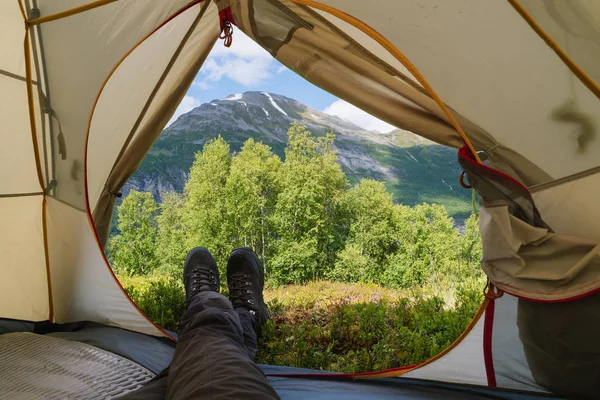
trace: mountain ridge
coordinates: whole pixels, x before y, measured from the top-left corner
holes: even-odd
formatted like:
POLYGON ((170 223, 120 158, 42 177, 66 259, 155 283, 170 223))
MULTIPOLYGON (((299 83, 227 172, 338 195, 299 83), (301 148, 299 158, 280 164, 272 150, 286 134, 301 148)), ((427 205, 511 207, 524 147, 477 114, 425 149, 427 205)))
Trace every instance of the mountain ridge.
POLYGON ((317 136, 333 131, 337 136, 334 145, 340 163, 352 184, 365 177, 385 181, 396 202, 413 205, 428 201, 446 205, 450 214, 459 219, 467 217, 470 211, 470 194, 459 186, 456 178, 460 172, 455 150, 434 143, 407 131, 397 130, 387 133, 366 130, 348 120, 321 112, 295 100, 281 95, 265 92, 250 91, 240 94, 234 94, 205 103, 180 116, 164 130, 135 173, 122 190, 125 195, 132 189, 152 192, 158 201, 165 191, 182 191, 196 152, 201 150, 205 142, 220 135, 229 143, 233 151, 238 151, 246 140, 251 137, 270 146, 275 154, 283 158, 287 137, 287 130, 293 121, 303 124, 317 136))

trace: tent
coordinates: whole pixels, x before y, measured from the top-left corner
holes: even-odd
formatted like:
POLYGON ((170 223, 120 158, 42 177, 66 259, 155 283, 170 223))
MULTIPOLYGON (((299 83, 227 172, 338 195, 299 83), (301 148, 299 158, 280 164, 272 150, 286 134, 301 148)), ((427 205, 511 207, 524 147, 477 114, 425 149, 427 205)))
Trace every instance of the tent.
MULTIPOLYGON (((485 301, 470 327, 450 348, 428 362, 367 375, 328 377, 334 384, 307 372, 302 379, 282 376, 288 372, 272 368, 274 384, 289 398, 308 387, 348 398, 359 387, 341 379, 360 380, 362 398, 386 398, 392 381, 410 398, 426 397, 427 385, 501 397, 533 395, 598 396, 600 353, 596 344, 600 323, 596 294, 600 285, 600 85, 600 3, 589 0, 370 0, 94 0, 5 0, 0 3, 0 207, 0 318, 0 344, 2 365, 15 350, 62 348, 59 354, 79 354, 75 343, 92 343, 97 350, 85 348, 90 359, 99 360, 95 350, 118 354, 153 373, 159 355, 168 359, 170 334, 148 320, 128 297, 113 274, 102 250, 118 191, 134 171, 175 110, 213 46, 235 39, 235 30, 241 30, 299 76, 387 122, 459 150, 463 185, 477 189, 481 199, 480 226, 484 245, 482 267, 490 279, 485 301), (38 342, 26 332, 49 333, 73 344, 38 342)), ((40 370, 19 391, 37 383, 40 390, 51 385, 40 370)))

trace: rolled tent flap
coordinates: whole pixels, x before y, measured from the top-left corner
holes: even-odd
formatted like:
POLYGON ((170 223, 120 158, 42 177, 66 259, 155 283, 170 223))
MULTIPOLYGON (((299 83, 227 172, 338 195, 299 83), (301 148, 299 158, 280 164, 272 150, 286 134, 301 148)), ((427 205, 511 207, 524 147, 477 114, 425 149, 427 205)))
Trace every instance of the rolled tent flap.
POLYGON ((191 8, 167 24, 144 42, 122 63, 108 82, 99 99, 90 128, 88 150, 88 189, 90 193, 90 206, 93 210, 93 217, 102 245, 106 243, 117 193, 137 168, 183 98, 219 35, 219 23, 216 6, 210 1, 191 8), (119 103, 126 109, 133 107, 120 93, 125 85, 136 94, 148 89, 148 76, 153 76, 157 82, 150 92, 134 97, 148 99, 144 102, 138 99, 139 112, 135 114, 136 119, 125 117, 115 122, 114 113, 119 111, 119 103), (166 52, 162 64, 154 60, 157 48, 166 52), (145 75, 137 75, 134 71, 145 65, 153 66, 145 75), (167 43, 173 44, 171 52, 164 51, 167 43), (177 37, 174 44, 172 35, 177 37), (174 35, 179 27, 180 33, 174 35), (111 140, 107 142, 107 134, 111 140))
MULTIPOLYGON (((597 236, 585 237, 565 234, 565 227, 560 231, 555 231, 547 223, 537 208, 529 191, 515 180, 488 167, 475 163, 464 146, 460 151, 459 161, 465 170, 470 184, 477 190, 481 197, 480 219, 483 253, 481 265, 483 269, 497 287, 512 294, 525 298, 544 301, 558 301, 582 296, 594 291, 600 287, 600 243, 597 236)), ((577 210, 570 206, 571 213, 577 214, 577 210)), ((586 198, 582 204, 588 203, 586 198)))

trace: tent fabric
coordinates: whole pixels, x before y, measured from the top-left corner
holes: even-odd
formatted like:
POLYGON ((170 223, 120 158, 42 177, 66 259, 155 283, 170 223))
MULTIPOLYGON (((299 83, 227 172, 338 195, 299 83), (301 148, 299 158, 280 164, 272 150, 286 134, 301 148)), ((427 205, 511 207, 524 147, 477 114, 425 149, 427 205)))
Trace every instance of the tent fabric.
MULTIPOLYGON (((60 0, 12 0, 0 2, 0 167, 0 244, 3 256, 0 266, 0 317, 28 321, 73 322, 87 320, 160 337, 170 336, 146 318, 127 296, 111 271, 102 249, 118 190, 133 172, 174 111, 215 42, 222 22, 219 12, 299 75, 383 120, 448 146, 461 147, 464 141, 449 120, 456 119, 476 154, 467 154, 474 163, 464 164, 469 180, 482 198, 481 224, 484 258, 482 266, 494 285, 522 298, 504 297, 490 300, 483 318, 467 336, 445 356, 405 374, 409 377, 542 391, 539 370, 519 348, 526 337, 519 324, 520 305, 531 299, 543 302, 567 301, 567 307, 579 307, 573 300, 599 290, 600 226, 598 214, 600 153, 598 97, 593 88, 598 82, 600 8, 588 0, 557 1, 523 0, 484 2, 477 0, 427 0, 416 2, 345 0, 174 0, 169 2, 60 0), (394 56, 388 49, 398 50, 414 65, 414 69, 394 56), (512 6, 519 4, 528 14, 528 21, 512 6), (487 164, 473 167, 479 158, 487 164), (436 98, 424 78, 442 100, 436 98)), ((575 334, 582 326, 565 324, 564 328, 575 334)), ((598 356, 591 355, 591 366, 599 365, 598 356)))
POLYGON ((597 112, 599 101, 571 72, 507 2, 491 2, 453 0, 442 2, 365 2, 358 0, 325 0, 320 2, 351 15, 360 15, 361 20, 384 36, 406 55, 427 78, 438 93, 454 110, 486 130, 501 144, 516 150, 556 179, 597 166, 600 141, 591 140, 578 143, 577 138, 592 126, 597 127, 600 117, 597 112), (564 131, 570 114, 576 122, 583 125, 580 135, 567 134, 572 130, 564 131))
POLYGON ((598 27, 600 23, 600 7, 596 1, 567 1, 553 0, 547 1, 521 0, 520 5, 532 16, 534 20, 565 53, 588 75, 594 80, 596 84, 600 83, 600 72, 596 66, 600 61, 600 31, 598 27))
POLYGON ((152 335, 165 335, 162 331, 141 314, 139 310, 123 292, 116 278, 107 266, 103 253, 98 251, 98 245, 95 234, 86 213, 58 200, 49 197, 47 205, 48 217, 49 256, 52 280, 52 294, 54 305, 54 321, 60 323, 88 320, 124 328, 152 335))
POLYGON ((88 149, 89 165, 99 166, 89 168, 88 187, 90 191, 90 206, 101 242, 105 244, 110 228, 110 222, 116 198, 116 194, 134 172, 168 121, 183 97, 219 35, 217 9, 213 2, 205 2, 191 8, 163 27, 140 45, 119 67, 109 81, 98 101, 90 127, 88 149), (162 60, 163 64, 157 62, 147 63, 153 58, 157 48, 164 49, 167 55, 166 43, 172 46, 170 57, 162 60), (130 105, 134 99, 148 98, 146 103, 139 102, 141 113, 131 113, 130 105), (137 82, 132 82, 132 74, 142 65, 149 65, 145 74, 135 74, 137 82), (131 98, 119 95, 124 84, 132 87, 131 98), (146 84, 149 76, 153 76, 158 82, 154 88, 146 84), (124 147, 121 141, 127 135, 128 145, 124 147), (123 103, 115 105, 115 99, 123 103), (180 34, 175 40, 171 37, 180 34), (112 158, 113 163, 106 162, 112 158), (180 19, 186 19, 184 24, 180 19), (153 93, 147 93, 152 88, 153 93))

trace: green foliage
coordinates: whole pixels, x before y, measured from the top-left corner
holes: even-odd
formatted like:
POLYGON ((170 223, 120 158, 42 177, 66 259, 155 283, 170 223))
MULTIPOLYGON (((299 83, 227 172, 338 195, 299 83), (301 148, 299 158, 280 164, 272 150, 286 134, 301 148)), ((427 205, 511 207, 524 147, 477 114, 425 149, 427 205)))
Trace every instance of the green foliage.
MULTIPOLYGON (((346 372, 364 372, 410 365, 424 361, 436 355, 458 338, 470 322, 481 303, 482 297, 480 290, 465 290, 457 293, 454 307, 448 307, 441 298, 434 296, 425 298, 418 295, 412 300, 388 297, 382 288, 372 287, 358 289, 362 291, 373 291, 368 301, 360 300, 352 301, 345 291, 354 289, 352 285, 334 286, 325 284, 318 287, 327 287, 329 296, 333 290, 335 298, 326 304, 319 304, 319 299, 305 301, 300 304, 266 294, 274 318, 263 329, 263 338, 258 355, 258 362, 262 363, 346 372)), ((286 292, 298 292, 303 293, 311 291, 310 287, 290 287, 286 292)), ((316 297, 321 296, 321 291, 311 293, 316 297)))
POLYGON ((141 310, 152 320, 165 329, 173 331, 178 331, 179 322, 186 310, 185 293, 181 277, 177 278, 169 276, 154 275, 145 277, 135 277, 119 276, 119 279, 124 288, 141 310))
POLYGON ((126 275, 145 274, 157 267, 156 246, 157 229, 156 222, 156 216, 158 208, 151 194, 139 192, 132 190, 122 203, 118 210, 118 221, 117 226, 120 233, 111 238, 108 245, 108 251, 115 271, 126 275))
POLYGON ((266 255, 272 253, 272 246, 276 239, 272 219, 279 191, 278 177, 282 166, 281 160, 273 154, 268 146, 249 138, 243 146, 240 152, 233 157, 230 170, 225 189, 226 194, 225 198, 228 221, 232 226, 232 241, 239 246, 252 247, 262 259, 264 267, 268 269, 266 255))
POLYGON ((185 203, 183 196, 175 192, 171 192, 163 194, 163 200, 160 207, 161 213, 157 218, 158 231, 156 252, 160 264, 160 268, 162 272, 180 271, 187 254, 185 228, 183 217, 183 207, 185 203))
POLYGON ((230 169, 231 158, 229 145, 220 137, 206 143, 202 152, 197 153, 196 158, 190 172, 190 177, 185 186, 185 202, 183 214, 183 221, 185 225, 186 241, 186 246, 188 250, 198 246, 209 248, 222 267, 233 247, 229 240, 231 225, 227 224, 226 193, 226 184, 230 169))
POLYGON ((329 265, 333 264, 339 244, 336 235, 336 204, 338 198, 348 186, 348 182, 337 160, 337 156, 333 148, 334 137, 331 133, 321 137, 315 137, 304 127, 294 122, 288 132, 288 146, 279 181, 281 187, 272 221, 279 234, 276 252, 273 256, 273 279, 280 283, 303 282, 325 276, 329 265), (302 255, 295 260, 291 259, 297 251, 302 255))
POLYGON ((183 194, 165 193, 159 211, 150 194, 131 191, 118 210, 118 234, 111 239, 108 249, 115 269, 124 280, 124 286, 139 306, 153 319, 165 328, 174 330, 185 309, 185 297, 181 278, 183 262, 189 249, 199 246, 210 248, 223 274, 229 252, 237 246, 251 246, 264 261, 268 289, 265 294, 275 318, 264 329, 265 338, 259 354, 260 362, 351 372, 374 370, 416 363, 435 355, 459 336, 480 304, 484 279, 479 264, 481 245, 476 214, 467 219, 462 233, 456 228, 444 205, 422 204, 412 207, 394 203, 385 183, 363 178, 351 187, 337 159, 333 135, 314 136, 303 126, 294 123, 288 131, 288 142, 283 161, 267 146, 249 138, 234 155, 225 139, 220 137, 205 143, 202 151, 197 153, 183 194))

